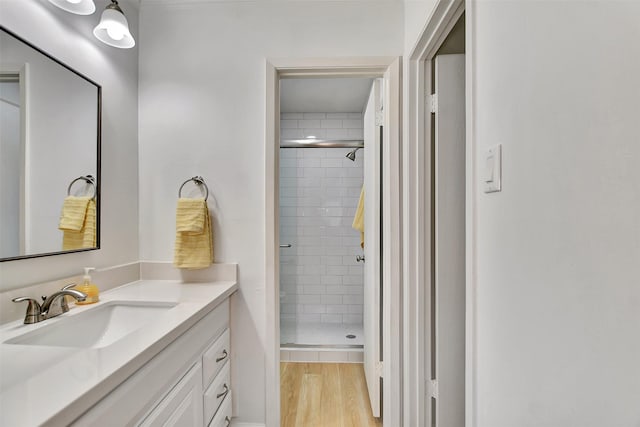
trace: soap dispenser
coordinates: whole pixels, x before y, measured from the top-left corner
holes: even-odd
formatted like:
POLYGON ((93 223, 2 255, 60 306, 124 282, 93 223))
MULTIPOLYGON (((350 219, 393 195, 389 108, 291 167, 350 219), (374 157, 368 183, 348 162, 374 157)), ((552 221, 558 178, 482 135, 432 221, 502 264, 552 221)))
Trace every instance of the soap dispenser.
POLYGON ((95 303, 99 301, 99 290, 97 286, 91 282, 90 270, 91 271, 96 269, 91 267, 85 267, 84 270, 83 283, 75 287, 75 289, 85 294, 86 294, 86 298, 83 302, 77 301, 75 303, 81 305, 95 303))

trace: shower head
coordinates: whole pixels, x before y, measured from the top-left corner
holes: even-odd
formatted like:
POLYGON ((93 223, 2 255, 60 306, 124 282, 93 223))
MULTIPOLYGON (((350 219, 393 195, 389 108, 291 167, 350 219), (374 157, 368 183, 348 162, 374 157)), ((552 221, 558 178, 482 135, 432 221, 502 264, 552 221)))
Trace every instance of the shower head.
POLYGON ((358 147, 356 148, 348 153, 347 153, 345 157, 352 161, 355 161, 356 155, 356 151, 363 147, 358 147))

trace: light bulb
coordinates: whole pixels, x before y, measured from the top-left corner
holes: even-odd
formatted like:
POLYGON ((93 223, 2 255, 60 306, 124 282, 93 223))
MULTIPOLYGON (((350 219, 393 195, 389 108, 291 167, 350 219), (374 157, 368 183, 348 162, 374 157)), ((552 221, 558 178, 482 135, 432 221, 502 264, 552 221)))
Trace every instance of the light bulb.
POLYGON ((108 36, 114 40, 122 40, 125 34, 122 27, 115 25, 111 25, 106 28, 106 29, 108 36))

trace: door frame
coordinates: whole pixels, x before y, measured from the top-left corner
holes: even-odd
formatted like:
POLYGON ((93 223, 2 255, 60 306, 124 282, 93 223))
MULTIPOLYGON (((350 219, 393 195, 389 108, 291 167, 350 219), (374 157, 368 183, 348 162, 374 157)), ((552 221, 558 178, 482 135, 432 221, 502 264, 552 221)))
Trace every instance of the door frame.
POLYGON ((383 403, 384 425, 390 427, 403 425, 403 379, 402 375, 403 347, 402 322, 403 317, 402 256, 402 171, 402 127, 401 106, 402 74, 400 57, 343 57, 339 58, 307 58, 267 59, 265 66, 266 87, 265 160, 265 254, 265 321, 266 422, 268 427, 280 427, 280 368, 279 235, 279 122, 280 118, 279 85, 280 78, 321 77, 383 77, 389 83, 385 85, 385 99, 389 108, 385 110, 383 183, 385 190, 383 208, 383 238, 386 243, 383 253, 384 273, 382 280, 385 298, 383 302, 383 315, 386 320, 383 326, 383 403))
POLYGON ((405 123, 406 144, 404 153, 405 225, 411 232, 405 232, 404 251, 404 276, 407 282, 405 297, 405 324, 404 373, 406 380, 404 385, 405 403, 405 426, 426 425, 431 418, 431 406, 429 402, 431 394, 431 299, 432 277, 431 260, 433 256, 431 225, 433 215, 431 203, 432 173, 430 144, 426 144, 435 124, 427 105, 428 97, 432 92, 432 62, 438 50, 461 15, 466 12, 465 33, 465 68, 466 152, 465 237, 466 296, 465 309, 465 426, 474 427, 476 410, 474 393, 475 381, 475 265, 476 218, 474 177, 476 173, 475 159, 475 145, 472 138, 474 126, 472 118, 473 94, 473 73, 472 38, 475 7, 473 0, 437 0, 422 32, 408 57, 406 102, 407 119, 405 123))

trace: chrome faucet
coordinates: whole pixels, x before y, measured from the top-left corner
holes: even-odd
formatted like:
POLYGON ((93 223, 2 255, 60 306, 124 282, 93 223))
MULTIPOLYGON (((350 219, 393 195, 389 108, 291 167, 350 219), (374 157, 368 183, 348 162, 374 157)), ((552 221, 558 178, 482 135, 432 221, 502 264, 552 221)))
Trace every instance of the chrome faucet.
POLYGON ((43 297, 43 302, 41 306, 36 299, 25 297, 14 298, 12 301, 17 303, 27 301, 28 303, 24 324, 30 324, 37 323, 50 318, 58 316, 70 310, 69 309, 65 296, 70 296, 79 301, 84 301, 86 298, 86 294, 70 288, 76 284, 68 284, 60 290, 47 297, 43 297))

